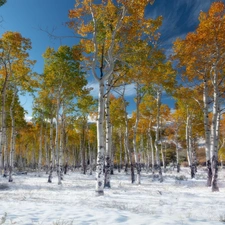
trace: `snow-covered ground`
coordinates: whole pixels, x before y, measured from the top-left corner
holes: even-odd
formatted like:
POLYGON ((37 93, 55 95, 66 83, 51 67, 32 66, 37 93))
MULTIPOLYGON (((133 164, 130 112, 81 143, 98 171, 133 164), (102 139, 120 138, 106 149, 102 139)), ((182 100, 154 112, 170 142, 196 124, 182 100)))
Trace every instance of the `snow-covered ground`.
POLYGON ((189 180, 179 180, 175 179, 176 173, 172 171, 167 172, 164 176, 164 182, 152 181, 151 174, 142 173, 142 185, 130 184, 130 176, 123 173, 115 173, 112 178, 112 189, 105 189, 105 196, 96 197, 95 192, 95 179, 94 175, 82 175, 78 171, 70 172, 64 176, 63 186, 58 186, 56 177, 53 178, 53 183, 47 183, 47 175, 43 173, 42 177, 38 177, 33 173, 15 176, 13 183, 8 183, 6 178, 0 178, 0 224, 33 225, 75 225, 79 224, 102 225, 120 224, 139 225, 171 225, 194 224, 198 225, 205 224, 212 225, 223 224, 225 220, 225 171, 219 171, 219 182, 220 192, 212 193, 210 188, 205 187, 206 179, 206 173, 202 170, 198 171, 196 179, 191 180, 188 172, 188 168, 182 168, 182 172, 178 176, 185 175, 189 180))

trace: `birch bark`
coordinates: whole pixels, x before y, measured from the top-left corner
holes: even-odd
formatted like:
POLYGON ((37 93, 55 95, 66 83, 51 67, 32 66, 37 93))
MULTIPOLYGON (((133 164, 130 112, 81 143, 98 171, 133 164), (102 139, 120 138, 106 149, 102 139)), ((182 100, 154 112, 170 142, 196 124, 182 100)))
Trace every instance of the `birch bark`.
POLYGON ((109 96, 110 91, 111 87, 111 80, 112 80, 111 76, 110 76, 107 82, 106 94, 105 101, 105 108, 106 126, 106 137, 105 142, 106 140, 105 164, 105 176, 104 187, 110 188, 111 187, 110 180, 111 159, 112 151, 112 127, 111 123, 109 105, 110 105, 109 96))
POLYGON ((161 144, 161 153, 163 168, 164 172, 166 172, 165 155, 164 157, 164 154, 163 147, 162 132, 162 120, 161 118, 160 126, 160 130, 161 144))
POLYGON ((40 178, 41 174, 42 160, 42 140, 43 126, 43 121, 41 117, 40 131, 40 135, 39 139, 40 137, 39 142, 39 152, 38 167, 38 175, 40 178))
POLYGON ((141 100, 140 86, 137 82, 136 85, 136 117, 135 123, 133 127, 133 148, 135 161, 137 172, 137 184, 141 184, 141 173, 140 156, 138 155, 137 146, 137 131, 140 115, 139 111, 139 107, 141 100))
POLYGON ((62 113, 61 120, 60 133, 60 137, 59 141, 60 140, 58 152, 58 167, 57 171, 58 175, 58 184, 60 185, 62 184, 63 176, 63 146, 64 148, 63 143, 63 132, 64 116, 64 106, 62 106, 62 113))
POLYGON ((9 165, 9 182, 13 182, 13 178, 12 175, 14 167, 14 162, 15 146, 15 139, 16 135, 15 126, 14 109, 15 99, 18 91, 16 87, 14 87, 13 99, 12 100, 10 108, 11 125, 11 137, 10 148, 9 165))
POLYGON ((48 143, 47 138, 48 140, 47 135, 47 131, 48 123, 46 123, 44 137, 44 144, 45 148, 44 146, 45 150, 45 160, 46 174, 48 174, 49 170, 49 154, 48 143))
POLYGON ((60 167, 59 160, 60 162, 59 149, 59 133, 58 135, 59 131, 59 118, 60 102, 60 98, 58 93, 57 99, 57 103, 56 118, 56 127, 55 142, 55 149, 57 161, 57 166, 56 164, 57 169, 58 183, 60 186, 62 183, 60 173, 60 167))
POLYGON ((207 185, 208 187, 211 186, 212 178, 212 172, 210 156, 210 131, 209 116, 209 112, 208 87, 207 81, 206 74, 204 75, 203 86, 203 102, 204 106, 203 107, 204 123, 205 139, 205 148, 206 158, 207 176, 207 185))
POLYGON ((103 187, 104 187, 103 167, 104 165, 105 143, 104 132, 104 81, 102 80, 100 80, 99 85, 99 96, 98 111, 97 130, 97 147, 98 149, 97 154, 96 173, 97 180, 96 185, 96 191, 97 195, 104 195, 103 187))
MULTIPOLYGON (((97 154, 97 164, 96 171, 97 175, 96 188, 96 195, 103 195, 104 193, 103 189, 104 181, 103 175, 104 157, 105 151, 104 140, 105 142, 104 133, 104 129, 103 125, 104 121, 104 83, 111 75, 114 70, 114 66, 116 58, 116 56, 113 56, 113 50, 114 52, 116 34, 122 25, 122 22, 127 10, 125 6, 122 7, 122 11, 119 17, 117 22, 116 22, 114 30, 112 30, 111 39, 110 37, 111 42, 109 48, 108 48, 106 57, 103 58, 106 59, 106 66, 102 64, 104 64, 103 59, 102 61, 100 71, 100 78, 96 72, 96 68, 97 64, 99 51, 98 50, 98 44, 97 35, 98 31, 97 27, 98 27, 95 15, 93 8, 92 1, 91 1, 89 6, 92 18, 93 25, 94 25, 93 37, 92 39, 94 47, 94 52, 92 64, 92 74, 99 84, 98 110, 97 129, 97 143, 98 147, 97 154)), ((104 52, 102 55, 103 56, 104 52)))
POLYGON ((180 166, 179 153, 178 138, 178 126, 175 130, 175 140, 176 150, 176 154, 177 168, 177 173, 181 172, 180 171, 180 166))
POLYGON ((53 124, 53 117, 52 115, 50 122, 50 152, 51 156, 50 165, 50 169, 48 179, 48 183, 52 183, 52 176, 55 163, 55 154, 53 144, 53 127, 54 129, 53 124))
POLYGON ((161 95, 162 93, 160 88, 157 88, 157 99, 156 97, 157 105, 157 110, 156 127, 156 137, 154 145, 155 147, 156 153, 155 151, 156 159, 156 167, 159 173, 159 181, 162 182, 163 182, 163 179, 161 167, 159 151, 159 138, 160 122, 160 111, 161 99, 161 95))
POLYGON ((211 129, 211 152, 212 180, 212 192, 219 191, 219 188, 217 183, 218 175, 218 152, 219 124, 220 119, 219 106, 219 99, 218 80, 218 75, 217 70, 215 65, 214 65, 211 72, 212 72, 213 78, 213 115, 211 129))
POLYGON ((121 96, 123 101, 124 114, 125 122, 125 133, 124 137, 125 141, 124 142, 126 151, 128 155, 130 163, 131 169, 131 183, 134 183, 135 182, 134 167, 132 159, 132 155, 131 151, 129 147, 129 136, 128 121, 128 117, 126 108, 127 104, 124 96, 125 92, 125 86, 124 88, 121 96))
POLYGON ((6 73, 6 76, 4 81, 2 91, 1 89, 2 101, 1 114, 1 118, 0 137, 0 172, 2 175, 3 167, 3 155, 2 153, 4 148, 4 144, 6 140, 6 119, 5 110, 6 96, 6 92, 8 84, 8 81, 10 77, 10 75, 7 71, 6 73))

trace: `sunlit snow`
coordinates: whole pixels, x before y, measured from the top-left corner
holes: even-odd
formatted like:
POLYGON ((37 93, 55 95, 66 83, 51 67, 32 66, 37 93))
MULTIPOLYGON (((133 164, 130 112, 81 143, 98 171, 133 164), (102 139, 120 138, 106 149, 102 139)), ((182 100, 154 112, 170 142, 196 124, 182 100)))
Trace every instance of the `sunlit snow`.
POLYGON ((115 170, 115 175, 112 176, 112 189, 105 189, 105 195, 98 197, 95 194, 95 175, 82 175, 79 170, 71 171, 66 175, 65 174, 62 187, 58 185, 56 176, 54 174, 53 183, 47 183, 47 175, 43 172, 41 177, 36 176, 36 172, 14 176, 14 183, 8 183, 6 178, 0 177, 0 197, 1 201, 0 214, 0 224, 6 224, 29 225, 45 225, 49 224, 60 225, 75 225, 79 224, 86 225, 126 224, 133 225, 171 225, 194 224, 198 225, 205 224, 212 225, 222 224, 225 219, 225 171, 219 171, 219 182, 220 192, 216 192, 212 193, 210 188, 206 187, 206 173, 203 169, 199 169, 195 179, 190 180, 189 168, 182 168, 181 174, 177 174, 175 171, 169 170, 164 176, 164 182, 160 183, 152 180, 151 173, 147 174, 142 170, 142 185, 130 184, 130 175, 127 175, 123 172, 119 173, 115 170), (184 178, 182 181, 178 178, 184 178))

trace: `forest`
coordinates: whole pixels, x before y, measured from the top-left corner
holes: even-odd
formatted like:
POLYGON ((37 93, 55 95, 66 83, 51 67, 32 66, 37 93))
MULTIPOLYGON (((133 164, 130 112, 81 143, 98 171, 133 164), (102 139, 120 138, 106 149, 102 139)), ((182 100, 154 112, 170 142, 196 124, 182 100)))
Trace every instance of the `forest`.
MULTIPOLYGON (((49 47, 43 54, 44 69, 42 74, 35 73, 32 69, 36 62, 29 57, 29 51, 32 47, 32 40, 23 36, 19 32, 7 31, 0 37, 0 99, 1 103, 0 122, 0 166, 5 182, 16 182, 14 174, 36 172, 40 178, 43 172, 47 174, 46 182, 51 183, 55 175, 61 186, 68 171, 78 170, 83 174, 95 175, 95 192, 97 196, 102 196, 107 188, 113 188, 112 182, 115 171, 129 173, 129 182, 141 185, 142 173, 150 174, 152 179, 162 183, 169 167, 174 169, 178 175, 183 168, 190 170, 190 178, 194 179, 199 167, 205 167, 205 186, 210 187, 212 192, 219 192, 218 177, 219 166, 223 167, 225 156, 224 84, 225 72, 225 4, 221 1, 214 2, 208 11, 199 13, 199 24, 195 31, 187 34, 184 38, 177 38, 173 44, 173 53, 168 56, 160 46, 160 34, 159 30, 163 20, 162 16, 154 19, 146 16, 145 12, 147 5, 154 4, 154 0, 104 0, 100 1, 79 0, 69 12, 67 25, 81 41, 77 45, 71 46, 62 45, 57 49, 49 47), (32 121, 25 121, 25 110, 19 100, 19 94, 31 93, 34 98, 32 121), (133 85, 135 92, 135 110, 129 115, 127 108, 130 104, 126 97, 126 90, 129 85, 133 85), (91 88, 87 86, 89 76, 93 76, 98 83, 98 100, 91 95, 91 88), (162 97, 166 94, 175 100, 175 108, 171 109, 168 104, 162 104, 162 97)), ((1 7, 8 2, 0 0, 1 7)))

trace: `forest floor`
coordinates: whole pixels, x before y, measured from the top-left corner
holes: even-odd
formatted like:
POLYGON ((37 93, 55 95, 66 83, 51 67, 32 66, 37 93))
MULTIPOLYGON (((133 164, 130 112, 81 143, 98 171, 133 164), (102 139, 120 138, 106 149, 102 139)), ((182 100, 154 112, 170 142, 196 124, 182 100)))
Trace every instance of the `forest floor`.
POLYGON ((190 172, 188 168, 181 168, 180 175, 171 170, 164 174, 164 182, 153 181, 151 174, 142 173, 142 181, 141 185, 131 184, 130 177, 123 172, 119 173, 115 170, 115 175, 112 176, 111 189, 106 189, 104 196, 97 197, 95 194, 95 175, 84 175, 77 171, 70 171, 64 177, 63 183, 60 187, 57 183, 57 178, 54 173, 53 183, 47 183, 47 175, 43 173, 41 177, 37 177, 36 173, 31 173, 14 176, 14 183, 8 183, 7 178, 0 177, 0 224, 33 225, 45 225, 49 224, 54 225, 107 225, 116 224, 139 225, 184 225, 189 224, 204 225, 210 225, 225 224, 225 171, 219 170, 219 182, 220 191, 212 193, 210 188, 206 187, 206 173, 203 169, 199 169, 195 179, 190 179, 190 172))

